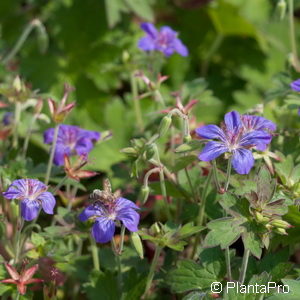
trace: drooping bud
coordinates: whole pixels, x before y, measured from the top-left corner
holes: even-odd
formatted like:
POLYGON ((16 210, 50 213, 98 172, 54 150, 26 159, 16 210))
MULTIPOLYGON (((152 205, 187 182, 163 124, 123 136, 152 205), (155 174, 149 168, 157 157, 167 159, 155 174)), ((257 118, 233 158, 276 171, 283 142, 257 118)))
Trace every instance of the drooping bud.
POLYGON ((131 240, 134 247, 137 253, 142 260, 144 257, 144 251, 142 242, 140 237, 137 232, 132 232, 131 235, 131 240))
POLYGON ((148 185, 144 186, 146 185, 142 186, 141 190, 142 200, 142 204, 144 204, 147 200, 149 196, 150 190, 148 185))
POLYGON ((166 116, 162 119, 160 124, 159 127, 159 134, 161 137, 165 135, 169 129, 172 122, 172 117, 169 115, 166 116))
POLYGON ((279 0, 277 4, 277 12, 279 16, 279 19, 282 20, 285 18, 286 13, 287 5, 285 0, 279 0))

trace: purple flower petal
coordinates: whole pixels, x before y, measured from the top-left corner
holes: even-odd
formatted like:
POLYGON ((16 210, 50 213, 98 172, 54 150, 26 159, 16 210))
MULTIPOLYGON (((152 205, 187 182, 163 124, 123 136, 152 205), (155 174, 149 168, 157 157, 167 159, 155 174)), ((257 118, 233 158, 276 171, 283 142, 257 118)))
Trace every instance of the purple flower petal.
POLYGON ((139 231, 138 230, 138 226, 140 218, 140 216, 135 210, 131 209, 124 209, 120 211, 119 210, 117 217, 118 220, 122 221, 122 222, 127 229, 133 232, 139 231))
POLYGON ((44 143, 47 144, 51 144, 53 140, 54 132, 54 128, 51 128, 47 129, 44 133, 44 143))
POLYGON ((211 141, 206 144, 199 156, 199 159, 205 161, 210 161, 216 158, 222 154, 230 150, 224 145, 225 144, 219 142, 211 141))
POLYGON ((300 92, 300 79, 298 79, 294 81, 290 84, 291 89, 297 92, 300 92))
POLYGON ((96 241, 96 242, 101 243, 106 243, 112 239, 115 231, 115 225, 113 221, 107 218, 102 217, 98 217, 92 228, 92 235, 96 241))
POLYGON ((81 139, 77 141, 75 148, 78 155, 84 155, 90 152, 93 148, 93 144, 91 140, 87 138, 81 138, 81 139))
POLYGON ((55 206, 56 202, 55 198, 52 193, 48 192, 43 192, 37 199, 41 201, 42 203, 42 207, 45 213, 49 214, 53 214, 53 210, 55 206))
POLYGON ((240 115, 237 111, 234 111, 227 113, 224 118, 225 124, 228 130, 232 132, 237 131, 235 130, 239 129, 242 124, 240 115))
POLYGON ((232 157, 232 165, 236 172, 240 174, 248 174, 253 166, 254 164, 254 159, 251 151, 247 149, 240 148, 240 149, 235 150, 232 157))
POLYGON ((104 214, 103 210, 101 206, 96 204, 91 204, 93 205, 90 205, 83 210, 79 216, 79 219, 84 222, 85 221, 86 221, 90 218, 95 216, 99 216, 104 215, 104 214))
POLYGON ((148 37, 144 37, 140 39, 139 38, 138 44, 138 46, 141 50, 146 51, 151 51, 155 50, 155 44, 153 39, 147 36, 148 37))
POLYGON ((21 201, 21 214, 24 220, 29 221, 31 221, 37 217, 40 209, 40 205, 38 202, 38 201, 26 199, 25 199, 21 201))
POLYGON ((57 144, 56 147, 55 154, 54 152, 54 157, 53 161, 55 165, 60 166, 64 165, 64 155, 70 156, 71 155, 71 151, 70 147, 61 145, 62 144, 57 144))
POLYGON ((275 131, 276 129, 276 124, 264 118, 264 117, 252 115, 242 115, 241 118, 246 130, 260 130, 265 131, 263 130, 275 131))
POLYGON ((214 125, 205 125, 195 130, 198 135, 203 138, 208 139, 219 139, 223 141, 227 140, 226 139, 223 130, 221 130, 218 126, 214 125))
POLYGON ((188 56, 189 53, 187 47, 182 43, 180 39, 176 38, 174 41, 174 48, 176 52, 180 54, 180 55, 185 57, 188 56))
POLYGON ((142 23, 140 26, 142 30, 144 30, 150 37, 154 39, 158 33, 158 32, 154 25, 150 23, 142 23))
POLYGON ((268 145, 269 144, 260 143, 262 144, 257 144, 256 147, 257 150, 263 152, 267 149, 268 145))
POLYGON ((263 144, 269 144, 271 141, 272 137, 270 134, 263 131, 253 131, 243 135, 240 141, 239 145, 242 146, 255 146, 263 144))
POLYGON ((120 197, 120 198, 117 199, 116 204, 116 211, 121 211, 119 210, 130 208, 138 210, 140 209, 135 203, 125 198, 120 197))

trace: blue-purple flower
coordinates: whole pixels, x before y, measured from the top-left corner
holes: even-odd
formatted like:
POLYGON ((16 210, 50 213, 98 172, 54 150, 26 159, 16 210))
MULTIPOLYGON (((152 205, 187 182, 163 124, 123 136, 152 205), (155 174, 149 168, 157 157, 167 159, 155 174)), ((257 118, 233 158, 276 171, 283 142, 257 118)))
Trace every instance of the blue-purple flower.
POLYGON ((294 81, 290 84, 291 89, 297 92, 300 92, 300 79, 298 79, 294 81))
MULTIPOLYGON (((54 157, 54 163, 57 165, 64 165, 64 155, 70 156, 73 155, 86 155, 93 149, 94 143, 100 139, 100 133, 95 131, 84 130, 77 126, 67 125, 62 124, 59 127, 58 135, 54 157)), ((53 140, 54 132, 54 128, 50 128, 44 132, 44 143, 48 144, 52 144, 53 140)))
POLYGON ((11 124, 13 121, 13 113, 11 112, 6 112, 3 116, 2 121, 3 125, 7 126, 11 124))
POLYGON ((182 43, 180 39, 177 38, 178 33, 171 29, 170 27, 166 26, 161 27, 159 31, 158 31, 153 24, 149 23, 142 23, 141 28, 146 32, 146 36, 140 39, 138 43, 139 48, 145 51, 159 51, 163 53, 167 57, 171 55, 176 52, 182 56, 188 56, 188 50, 186 46, 182 43))
POLYGON ((250 149, 256 147, 261 148, 270 143, 273 136, 268 132, 265 124, 271 124, 262 122, 263 120, 258 121, 254 118, 247 116, 243 118, 238 112, 234 111, 225 114, 224 123, 221 128, 215 125, 207 125, 196 129, 196 132, 200 137, 214 141, 208 141, 200 154, 198 159, 205 161, 210 161, 215 159, 222 154, 226 152, 232 154, 232 165, 238 174, 248 174, 253 166, 254 164, 254 159, 250 149))
POLYGON ((21 201, 21 215, 24 220, 29 221, 35 219, 38 215, 41 208, 48 214, 53 214, 53 210, 55 206, 56 201, 52 193, 48 192, 47 189, 48 187, 43 183, 38 180, 34 179, 19 179, 13 181, 11 185, 8 187, 7 191, 3 193, 4 197, 8 199, 16 199, 21 201))
POLYGON ((81 221, 85 221, 92 218, 95 222, 92 228, 91 232, 94 239, 99 243, 106 243, 112 239, 115 231, 115 222, 122 222, 127 229, 132 232, 138 231, 138 227, 140 216, 136 211, 140 208, 131 201, 120 197, 113 201, 106 203, 98 201, 90 205, 78 216, 81 221))
MULTIPOLYGON (((290 84, 291 89, 294 91, 299 93, 300 91, 300 79, 298 79, 294 81, 290 84)), ((298 109, 298 115, 300 115, 300 106, 298 109)))

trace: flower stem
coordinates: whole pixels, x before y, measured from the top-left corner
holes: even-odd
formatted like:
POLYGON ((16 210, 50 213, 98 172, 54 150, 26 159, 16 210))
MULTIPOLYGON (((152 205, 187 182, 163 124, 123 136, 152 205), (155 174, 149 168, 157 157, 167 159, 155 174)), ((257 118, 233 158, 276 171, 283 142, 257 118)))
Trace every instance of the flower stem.
POLYGON ((224 189, 226 193, 229 185, 231 173, 231 164, 232 160, 231 156, 228 160, 227 168, 226 179, 224 189))
POLYGON ((26 157, 29 141, 32 134, 34 124, 37 118, 37 117, 36 113, 31 120, 30 125, 29 123, 29 127, 27 131, 23 147, 23 158, 25 158, 26 157))
POLYGON ((249 258, 250 254, 250 252, 247 248, 246 250, 245 248, 243 258, 242 265, 239 278, 239 283, 242 284, 243 284, 245 279, 248 263, 249 258))
POLYGON ((45 184, 48 185, 51 173, 53 162, 53 160, 55 152, 57 140, 59 129, 59 124, 58 124, 55 126, 53 139, 51 149, 50 155, 48 163, 47 170, 45 178, 45 184))
MULTIPOLYGON (((120 249, 121 251, 121 246, 123 249, 123 245, 120 245, 120 247, 118 251, 117 247, 114 237, 111 241, 113 251, 115 255, 117 261, 118 273, 118 287, 121 298, 121 299, 123 298, 122 287, 123 283, 122 274, 122 269, 120 256, 121 254, 120 249)), ((124 236, 125 228, 123 225, 121 231, 123 231, 123 242, 124 240, 124 236), (124 227, 124 231, 123 229, 124 227)), ((121 234, 122 236, 122 233, 121 234)), ((122 241, 121 242, 122 244, 122 241)))
POLYGON ((94 268, 96 271, 100 271, 100 263, 99 258, 97 245, 94 239, 90 236, 91 249, 93 261, 94 268))
POLYGON ((184 168, 184 169, 187 180, 192 194, 192 196, 195 202, 197 202, 197 197, 193 186, 191 180, 187 167, 184 168))
POLYGON ((8 63, 19 51, 23 45, 30 33, 35 26, 37 26, 37 22, 41 22, 39 20, 35 19, 36 20, 32 20, 25 28, 15 45, 12 49, 3 59, 3 61, 2 61, 4 65, 8 63))
POLYGON ((212 161, 213 171, 213 175, 214 179, 217 189, 217 191, 220 191, 220 185, 218 179, 217 172, 216 161, 214 160, 212 161))
POLYGON ((68 178, 67 174, 66 176, 62 178, 62 179, 55 187, 52 192, 55 196, 56 193, 62 186, 68 178))
MULTIPOLYGON (((210 183, 212 178, 213 172, 212 170, 211 170, 208 175, 201 195, 201 201, 199 211, 199 215, 197 219, 197 225, 202 227, 204 219, 206 202, 207 198, 207 194, 210 183)), ((193 259, 195 256, 199 242, 200 242, 200 233, 198 233, 195 238, 195 240, 191 257, 193 259)))
POLYGON ((294 19, 294 0, 289 0, 288 4, 289 16, 289 27, 290 39, 292 51, 293 66, 298 73, 300 70, 300 66, 299 59, 297 51, 296 40, 295 30, 294 19))
POLYGON ((227 272, 227 276, 229 281, 232 281, 231 265, 230 258, 230 251, 229 247, 226 247, 225 250, 225 259, 227 272))
POLYGON ((16 264, 18 263, 21 251, 21 242, 20 244, 21 238, 21 234, 24 224, 24 220, 21 215, 21 204, 19 204, 19 215, 17 221, 19 223, 18 221, 20 217, 20 224, 17 224, 16 242, 15 247, 15 256, 14 263, 16 264))
POLYGON ((126 226, 122 225, 121 230, 121 235, 120 233, 121 237, 120 246, 119 250, 119 254, 121 255, 123 251, 124 241, 125 231, 125 227, 126 226))
POLYGON ((161 163, 160 158, 159 152, 156 144, 154 144, 153 143, 157 161, 160 165, 159 176, 160 180, 160 184, 161 190, 164 200, 166 212, 168 220, 172 219, 171 218, 171 215, 167 198, 167 192, 165 182, 164 172, 164 168, 163 168, 161 163))
POLYGON ((19 300, 20 298, 20 293, 18 291, 17 294, 16 300, 19 300))
POLYGON ((147 279, 146 283, 146 287, 145 290, 144 295, 146 295, 151 287, 154 276, 154 274, 156 267, 158 263, 158 260, 162 250, 162 248, 158 246, 156 246, 155 251, 154 257, 151 264, 147 279))
POLYGON ((13 139, 13 148, 17 148, 18 146, 18 129, 20 121, 21 113, 21 104, 20 102, 16 102, 15 105, 15 117, 14 122, 13 139))
POLYGON ((138 97, 138 91, 137 82, 133 71, 130 78, 132 96, 133 98, 134 108, 137 124, 138 127, 140 132, 143 132, 144 128, 143 120, 141 110, 140 103, 138 97))

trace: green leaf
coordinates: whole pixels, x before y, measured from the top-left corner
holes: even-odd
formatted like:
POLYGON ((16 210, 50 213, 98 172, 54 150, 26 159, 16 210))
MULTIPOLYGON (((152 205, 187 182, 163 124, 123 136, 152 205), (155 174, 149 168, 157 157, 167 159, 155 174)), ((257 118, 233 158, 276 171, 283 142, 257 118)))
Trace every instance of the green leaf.
POLYGON ((224 252, 218 247, 214 247, 216 248, 208 249, 203 249, 199 256, 199 259, 202 265, 210 272, 216 274, 219 278, 223 278, 225 275, 226 271, 226 267, 224 259, 224 252))
POLYGON ((267 300, 296 300, 300 299, 300 281, 298 280, 287 279, 283 279, 282 282, 284 285, 288 286, 288 288, 286 287, 286 292, 288 291, 288 289, 289 287, 289 292, 290 293, 278 293, 275 294, 270 297, 267 298, 267 300))
POLYGON ((185 296, 182 300, 199 300, 204 299, 204 297, 208 294, 206 293, 195 291, 194 291, 190 293, 185 296))
POLYGON ((84 284, 84 290, 86 293, 89 300, 107 299, 114 300, 118 300, 119 298, 118 291, 118 287, 116 278, 110 273, 109 272, 103 273, 97 272, 93 272, 90 276, 90 282, 84 284))
POLYGON ((141 0, 125 0, 125 2, 131 10, 135 13, 140 17, 150 22, 153 22, 154 18, 153 12, 150 5, 149 1, 141 0))
POLYGON ((172 167, 171 171, 175 173, 183 169, 195 161, 198 160, 197 156, 193 155, 189 155, 187 156, 183 156, 177 159, 176 160, 174 166, 175 167, 172 167))
POLYGON ((170 286, 172 291, 176 293, 180 293, 192 290, 202 290, 210 287, 211 283, 218 280, 216 274, 210 272, 193 261, 185 260, 179 262, 177 268, 169 271, 166 277, 166 283, 170 286))
POLYGON ((257 268, 259 273, 264 272, 264 271, 270 274, 270 278, 271 280, 276 282, 280 281, 281 278, 285 277, 291 268, 292 264, 288 262, 289 257, 290 257, 288 248, 287 248, 280 251, 272 253, 269 253, 263 257, 263 259, 257 264, 257 268))
POLYGON ((272 180, 271 175, 267 167, 265 166, 260 169, 256 180, 257 182, 257 192, 259 200, 260 201, 265 203, 269 201, 274 193, 276 185, 275 180, 272 180))
POLYGON ((234 243, 240 236, 243 230, 239 225, 239 224, 236 219, 229 217, 227 218, 223 218, 215 220, 212 221, 207 224, 207 227, 212 230, 206 235, 204 242, 204 247, 214 247, 220 245, 221 248, 224 249, 234 243))
POLYGON ((194 227, 193 222, 190 222, 181 227, 178 232, 179 238, 184 239, 188 237, 205 229, 205 227, 203 226, 195 226, 194 227))
POLYGON ((243 243, 245 248, 246 249, 250 250, 251 254, 258 258, 258 259, 261 257, 263 245, 261 240, 259 237, 258 233, 259 233, 258 229, 254 223, 247 223, 245 227, 244 225, 245 230, 242 234, 243 243))
POLYGON ((36 246, 38 247, 39 246, 44 246, 46 242, 44 238, 44 237, 37 233, 33 232, 32 231, 31 239, 32 243, 36 246))

